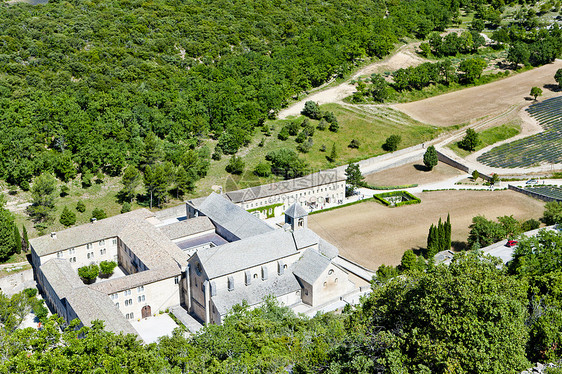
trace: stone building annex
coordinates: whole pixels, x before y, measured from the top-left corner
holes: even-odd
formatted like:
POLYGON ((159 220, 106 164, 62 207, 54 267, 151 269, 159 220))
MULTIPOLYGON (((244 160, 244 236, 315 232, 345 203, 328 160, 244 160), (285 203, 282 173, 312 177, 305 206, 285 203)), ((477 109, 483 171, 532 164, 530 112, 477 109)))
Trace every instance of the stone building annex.
POLYGON ((30 240, 33 266, 38 287, 52 312, 60 315, 68 322, 78 317, 82 325, 90 325, 93 320, 102 320, 109 331, 131 333, 137 333, 129 321, 145 318, 178 305, 182 306, 194 317, 203 323, 220 323, 231 307, 245 301, 251 306, 259 305, 265 297, 270 295, 296 311, 317 310, 358 294, 360 287, 368 283, 354 276, 342 267, 337 248, 332 245, 307 228, 307 212, 297 203, 286 209, 284 226, 273 227, 218 194, 212 194, 206 198, 186 203, 186 216, 169 219, 161 219, 146 209, 137 210, 30 240), (79 267, 104 260, 115 260, 119 266, 111 277, 88 285, 84 284, 76 272, 79 267))

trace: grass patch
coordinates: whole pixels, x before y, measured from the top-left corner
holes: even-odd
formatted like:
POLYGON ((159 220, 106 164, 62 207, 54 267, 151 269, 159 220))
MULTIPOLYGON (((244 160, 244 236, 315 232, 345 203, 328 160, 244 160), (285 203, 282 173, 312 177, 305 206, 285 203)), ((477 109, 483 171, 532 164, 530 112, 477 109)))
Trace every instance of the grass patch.
POLYGON ((386 206, 394 207, 398 207, 404 205, 416 204, 421 203, 421 199, 417 197, 406 191, 393 191, 391 192, 383 193, 374 195, 373 198, 377 201, 381 203, 386 206), (399 201, 394 201, 396 200, 392 199, 398 197, 403 198, 399 201))
MULTIPOLYGON (((315 130, 312 149, 307 154, 299 153, 300 157, 307 161, 312 172, 354 162, 386 153, 381 146, 390 135, 399 134, 402 138, 399 149, 404 148, 430 140, 449 128, 439 128, 423 124, 394 109, 382 107, 349 106, 336 104, 321 105, 322 110, 333 112, 336 116, 340 125, 339 131, 335 133, 327 129, 323 131, 315 130), (331 150, 332 144, 336 145, 337 157, 336 162, 332 163, 326 159, 331 150), (352 139, 359 141, 360 145, 358 149, 348 147, 352 139), (322 145, 326 148, 325 152, 321 151, 322 145)), ((206 195, 212 190, 212 186, 222 186, 224 191, 229 191, 279 181, 279 177, 262 178, 255 176, 252 172, 257 164, 265 160, 265 155, 270 151, 287 148, 297 151, 297 144, 293 135, 283 142, 276 137, 284 125, 293 121, 303 122, 304 117, 300 116, 294 119, 269 121, 267 125, 272 129, 271 137, 266 137, 262 134, 256 135, 248 147, 242 149, 238 153, 243 159, 246 164, 244 174, 237 176, 226 174, 225 168, 231 156, 225 156, 219 161, 212 161, 208 174, 204 179, 198 182, 198 196, 206 195), (263 147, 257 146, 264 137, 266 142, 263 147)), ((206 144, 213 150, 216 142, 209 139, 206 144)), ((310 121, 316 126, 319 121, 310 121)))
MULTIPOLYGON (((477 151, 495 143, 508 139, 520 133, 521 131, 521 125, 520 120, 517 119, 509 122, 503 125, 490 128, 478 133, 480 141, 480 144, 474 149, 477 151)), ((458 155, 461 157, 466 157, 472 153, 463 149, 458 147, 458 141, 447 145, 451 149, 458 155)))

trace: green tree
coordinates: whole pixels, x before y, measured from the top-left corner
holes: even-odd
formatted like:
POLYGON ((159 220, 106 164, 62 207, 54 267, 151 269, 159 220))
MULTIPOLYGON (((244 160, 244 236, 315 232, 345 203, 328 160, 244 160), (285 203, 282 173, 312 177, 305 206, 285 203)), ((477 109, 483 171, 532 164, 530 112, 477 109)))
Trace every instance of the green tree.
POLYGON ((472 129, 470 128, 466 130, 466 132, 465 136, 461 141, 457 142, 459 147, 468 151, 474 151, 475 149, 480 143, 479 135, 472 129))
POLYGON ((438 155, 436 150, 434 146, 432 145, 430 146, 429 146, 424 154, 423 159, 424 165, 425 165, 427 169, 432 170, 438 163, 438 155))
POLYGON ((271 165, 266 162, 261 162, 254 168, 253 172, 256 176, 263 177, 267 177, 271 175, 271 165))
POLYGON ((473 181, 476 181, 479 177, 480 176, 478 171, 476 170, 475 169, 472 173, 472 177, 473 181))
POLYGON ((269 152, 266 156, 266 160, 271 162, 271 170, 274 175, 282 176, 288 179, 299 177, 306 174, 308 166, 304 160, 300 159, 295 151, 285 148, 283 148, 278 150, 269 152))
POLYGON ((558 83, 559 87, 562 87, 562 69, 558 69, 555 74, 554 78, 557 83, 558 83))
POLYGON ((543 92, 541 88, 537 87, 532 87, 530 93, 531 96, 533 96, 535 101, 536 101, 537 97, 542 95, 543 92))
POLYGON ((555 201, 545 203, 545 209, 543 213, 543 217, 540 220, 547 225, 562 224, 562 202, 555 201))
POLYGON ((181 165, 177 167, 175 175, 176 193, 177 191, 176 197, 182 196, 187 193, 192 192, 195 188, 195 183, 197 179, 196 174, 195 176, 192 168, 188 171, 181 165))
POLYGON ((147 166, 151 166, 161 159, 162 155, 160 140, 153 132, 149 132, 146 136, 144 140, 143 148, 141 156, 141 167, 143 170, 147 166))
POLYGON ((99 265, 99 273, 100 277, 106 278, 112 275, 114 271, 114 270, 117 266, 117 263, 114 261, 101 261, 99 265))
POLYGON ((402 140, 400 135, 390 135, 386 140, 382 147, 385 151, 392 152, 396 151, 401 141, 402 140))
POLYGON ((61 214, 60 219, 60 223, 67 227, 70 226, 74 225, 76 222, 76 214, 69 209, 65 206, 62 213, 61 214))
POLYGON ((161 164, 156 164, 152 166, 146 166, 144 174, 144 185, 146 190, 149 195, 150 201, 150 208, 152 209, 153 204, 153 200, 156 200, 158 206, 161 203, 167 192, 168 180, 164 166, 161 164))
POLYGON ((57 165, 56 163, 55 171, 57 175, 62 181, 67 182, 75 177, 77 173, 76 168, 73 161, 72 161, 70 152, 65 152, 60 156, 57 165))
POLYGON ((350 163, 345 170, 345 174, 347 178, 346 181, 346 195, 350 196, 354 194, 356 189, 364 184, 364 178, 361 173, 358 163, 350 163))
POLYGON ((371 74, 371 81, 370 90, 372 97, 375 102, 383 102, 388 96, 388 84, 384 78, 379 74, 371 74))
POLYGON ((86 207, 83 201, 79 200, 76 205, 76 210, 81 213, 85 212, 86 208, 86 207))
POLYGON ((27 230, 25 226, 23 224, 22 227, 22 248, 24 252, 27 252, 29 249, 29 242, 27 230))
POLYGON ((404 253, 401 260, 400 267, 401 270, 404 271, 423 270, 424 266, 425 266, 425 262, 415 254, 413 250, 410 249, 405 252, 404 253))
POLYGON ((316 119, 318 120, 323 117, 319 106, 316 102, 312 101, 307 101, 301 113, 302 114, 312 119, 316 119))
POLYGON ((141 175, 139 171, 133 166, 128 166, 125 170, 121 179, 123 186, 119 193, 119 199, 122 201, 127 201, 132 204, 134 198, 136 195, 138 187, 141 181, 141 175))
POLYGON ((459 69, 463 74, 459 77, 469 83, 474 83, 478 79, 479 79, 484 69, 487 65, 486 61, 481 58, 470 58, 462 61, 459 66, 459 69))
POLYGON ((92 212, 92 217, 90 218, 94 218, 97 220, 101 220, 107 218, 107 216, 104 210, 100 208, 94 208, 92 212))
POLYGON ((31 189, 32 203, 27 209, 29 215, 33 218, 35 222, 44 222, 48 220, 55 206, 56 179, 48 173, 44 173, 35 178, 31 189))
POLYGON ((467 241, 470 248, 480 248, 488 246, 501 240, 506 238, 507 234, 505 228, 499 223, 488 220, 482 216, 477 216, 472 218, 472 224, 469 226, 470 230, 467 241))
POLYGON ((121 214, 126 213, 131 211, 131 204, 128 202, 124 202, 123 204, 120 212, 121 214))
POLYGON ((526 43, 521 42, 517 42, 511 45, 508 51, 507 60, 513 64, 513 69, 517 69, 519 63, 525 65, 529 63, 530 52, 528 47, 526 43))
POLYGON ((84 283, 92 283, 98 276, 100 270, 98 265, 96 264, 92 264, 84 266, 78 268, 78 275, 83 279, 84 283))
POLYGON ((245 163, 242 158, 235 155, 233 155, 230 159, 225 169, 228 173, 235 174, 239 175, 243 173, 245 167, 245 163))
POLYGON ((19 231, 18 227, 15 223, 14 226, 14 230, 13 234, 14 238, 14 253, 19 254, 22 252, 22 238, 19 231))
MULTIPOLYGON (((517 372, 530 365, 525 355, 528 334, 526 326, 527 315, 526 286, 497 267, 499 260, 478 254, 467 253, 456 255, 449 266, 440 265, 427 272, 406 273, 374 289, 358 313, 365 318, 371 332, 370 337, 355 348, 354 356, 365 355, 369 360, 383 363, 384 367, 392 372, 442 373, 449 372, 481 373, 488 372, 506 373, 517 372)), ((347 351, 342 344, 340 354, 347 351)))

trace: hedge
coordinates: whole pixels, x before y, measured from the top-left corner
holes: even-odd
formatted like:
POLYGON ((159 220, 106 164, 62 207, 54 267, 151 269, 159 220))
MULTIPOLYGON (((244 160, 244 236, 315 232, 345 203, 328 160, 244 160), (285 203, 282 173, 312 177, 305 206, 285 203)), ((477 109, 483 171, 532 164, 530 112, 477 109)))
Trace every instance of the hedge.
POLYGON ((391 203, 384 197, 399 196, 407 196, 410 200, 400 202, 395 204, 394 206, 397 207, 404 205, 416 204, 421 203, 421 199, 417 197, 406 191, 393 191, 374 195, 373 198, 386 206, 391 206, 391 203))

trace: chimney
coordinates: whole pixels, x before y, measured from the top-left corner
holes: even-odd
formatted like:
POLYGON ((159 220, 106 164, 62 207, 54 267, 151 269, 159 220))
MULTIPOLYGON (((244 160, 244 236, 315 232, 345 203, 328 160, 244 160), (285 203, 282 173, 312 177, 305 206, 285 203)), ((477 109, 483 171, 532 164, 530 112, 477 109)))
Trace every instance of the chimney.
POLYGON ((52 239, 57 239, 57 233, 55 232, 51 232, 50 235, 52 239))

